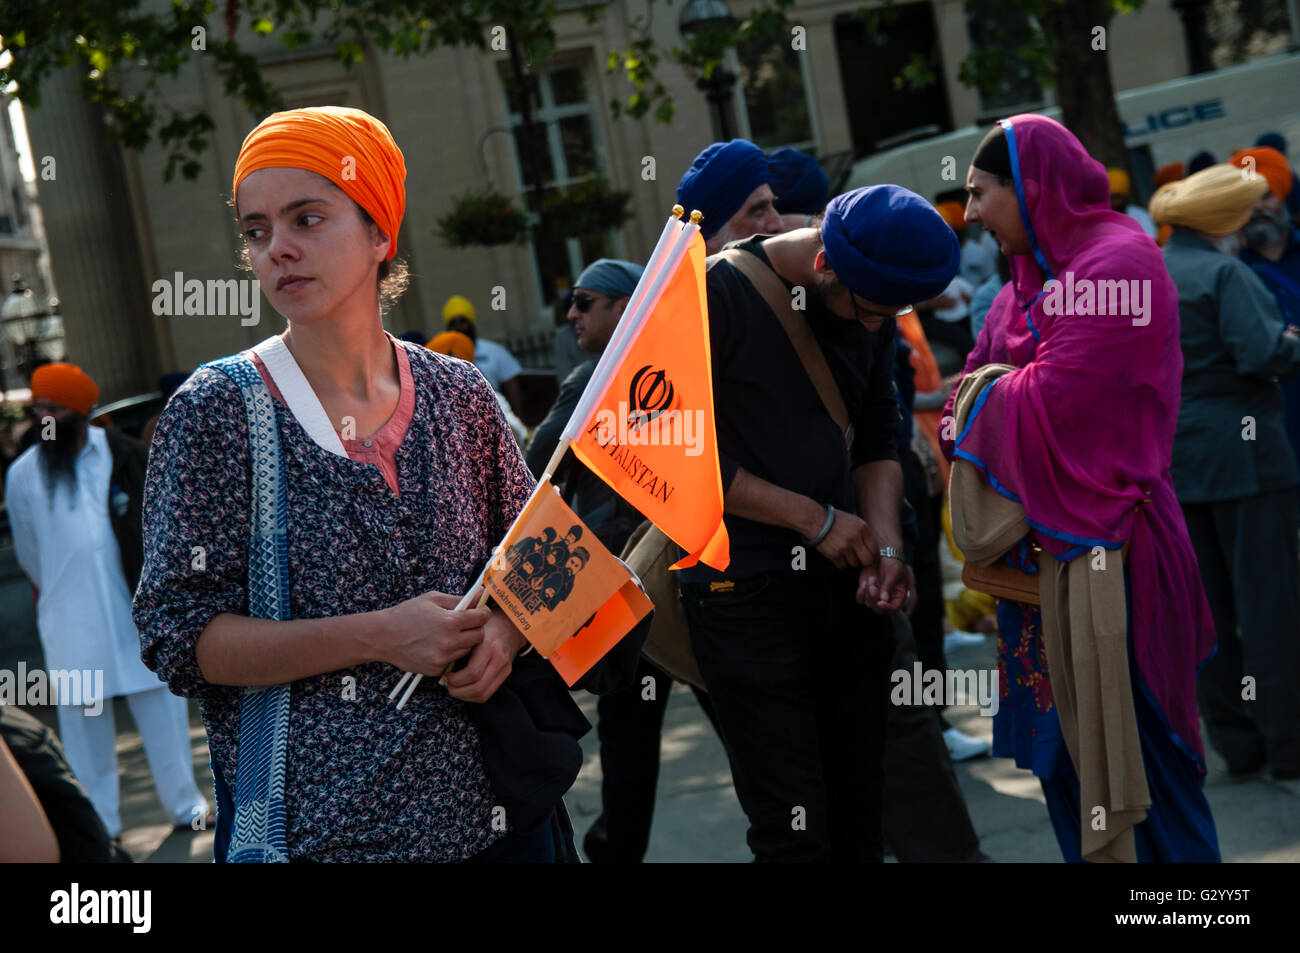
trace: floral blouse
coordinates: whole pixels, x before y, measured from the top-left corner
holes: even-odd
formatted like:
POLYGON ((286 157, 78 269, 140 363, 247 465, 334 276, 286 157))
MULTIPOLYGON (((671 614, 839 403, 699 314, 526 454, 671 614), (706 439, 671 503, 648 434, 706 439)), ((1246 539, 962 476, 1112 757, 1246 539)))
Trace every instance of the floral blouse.
MULTIPOLYGON (((376 464, 340 457, 315 444, 280 400, 275 403, 287 483, 289 568, 292 618, 336 617, 383 609, 430 590, 462 594, 522 506, 535 485, 490 387, 473 366, 397 340, 407 353, 414 409, 395 459, 400 493, 393 492, 376 464)), ((502 835, 477 736, 464 705, 427 677, 402 712, 386 697, 401 673, 388 663, 370 663, 293 682, 287 775, 287 839, 291 858, 322 861, 455 861, 477 854, 502 835)), ((196 664, 195 645, 206 625, 220 612, 248 615, 247 577, 250 522, 250 454, 243 400, 236 385, 220 371, 202 367, 171 398, 157 426, 150 453, 144 508, 145 564, 133 608, 145 663, 177 694, 199 699, 213 760, 233 789, 238 759, 238 723, 242 688, 209 684, 196 664)))

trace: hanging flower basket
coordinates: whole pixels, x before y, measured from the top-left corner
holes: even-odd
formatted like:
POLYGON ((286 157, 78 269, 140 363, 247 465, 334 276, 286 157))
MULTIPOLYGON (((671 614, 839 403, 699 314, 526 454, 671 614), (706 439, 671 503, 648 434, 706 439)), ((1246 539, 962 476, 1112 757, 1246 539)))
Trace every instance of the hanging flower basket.
POLYGON ((455 200, 449 213, 438 220, 438 231, 446 243, 453 248, 477 246, 491 246, 523 242, 528 222, 524 213, 505 195, 494 190, 466 193, 455 200))
POLYGON ((630 191, 613 189, 605 179, 597 176, 590 176, 571 185, 549 190, 543 203, 542 214, 543 220, 552 226, 558 234, 569 237, 583 236, 621 228, 630 216, 627 208, 631 195, 630 191))

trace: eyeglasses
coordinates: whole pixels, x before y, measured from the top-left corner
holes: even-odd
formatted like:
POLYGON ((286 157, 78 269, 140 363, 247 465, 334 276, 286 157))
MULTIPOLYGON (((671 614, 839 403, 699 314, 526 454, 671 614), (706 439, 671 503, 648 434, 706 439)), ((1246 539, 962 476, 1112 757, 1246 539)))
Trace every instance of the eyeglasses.
POLYGON ((573 296, 573 302, 579 312, 584 314, 588 312, 592 306, 598 299, 597 297, 584 292, 575 292, 573 296))
POLYGON ((857 304, 856 295, 851 291, 849 291, 850 298, 854 309, 854 319, 860 322, 863 311, 867 316, 879 319, 896 318, 901 317, 913 312, 914 308, 912 305, 906 305, 892 312, 887 313, 868 310, 864 309, 860 310, 857 304))

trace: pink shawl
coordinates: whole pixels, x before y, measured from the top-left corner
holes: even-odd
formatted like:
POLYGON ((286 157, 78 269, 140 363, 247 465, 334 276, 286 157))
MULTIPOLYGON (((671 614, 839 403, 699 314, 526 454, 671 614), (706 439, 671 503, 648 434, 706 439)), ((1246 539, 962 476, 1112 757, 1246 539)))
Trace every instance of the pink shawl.
POLYGON ((1128 562, 1132 638, 1139 674, 1181 749, 1205 772, 1195 693, 1196 672, 1216 646, 1214 626, 1170 473, 1182 370, 1177 293, 1156 245, 1129 216, 1110 210, 1107 172, 1066 128, 1045 116, 1022 114, 1000 121, 1007 135, 1017 195, 1034 253, 1010 258, 1011 280, 996 297, 964 372, 989 363, 1008 363, 1020 369, 997 379, 980 395, 963 432, 944 444, 945 454, 961 456, 982 470, 996 490, 1023 504, 1036 541, 1060 560, 1069 560, 1098 546, 1115 551, 1131 538, 1128 562), (1103 280, 1138 281, 1146 314, 1086 315, 1048 312, 1044 283, 1054 278, 1078 290, 1103 280), (1026 194, 1025 181, 1038 183, 1037 196, 1026 194))

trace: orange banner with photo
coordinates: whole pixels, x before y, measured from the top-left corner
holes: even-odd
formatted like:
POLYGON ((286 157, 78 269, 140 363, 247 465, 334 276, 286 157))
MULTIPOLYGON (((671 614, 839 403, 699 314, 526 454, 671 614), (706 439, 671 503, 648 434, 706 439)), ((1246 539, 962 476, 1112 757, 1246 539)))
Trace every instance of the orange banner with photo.
POLYGON ((596 663, 646 612, 636 615, 635 600, 619 595, 626 585, 637 589, 628 569, 591 532, 561 498, 548 481, 537 490, 495 556, 484 577, 484 585, 491 596, 538 652, 556 664, 557 651, 563 649, 564 674, 576 672, 569 684, 596 663), (630 624, 616 633, 615 628, 630 619, 630 624), (604 617, 601 613, 612 600, 616 600, 604 617))

